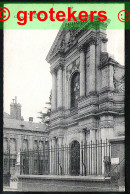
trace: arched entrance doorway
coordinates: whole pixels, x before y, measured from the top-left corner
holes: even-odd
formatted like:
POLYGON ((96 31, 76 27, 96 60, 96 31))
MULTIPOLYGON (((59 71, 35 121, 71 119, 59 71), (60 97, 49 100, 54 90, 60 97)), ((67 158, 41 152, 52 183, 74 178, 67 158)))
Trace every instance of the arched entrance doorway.
POLYGON ((79 142, 75 140, 75 142, 74 140, 71 144, 70 157, 70 174, 73 175, 79 175, 80 173, 80 146, 79 142))

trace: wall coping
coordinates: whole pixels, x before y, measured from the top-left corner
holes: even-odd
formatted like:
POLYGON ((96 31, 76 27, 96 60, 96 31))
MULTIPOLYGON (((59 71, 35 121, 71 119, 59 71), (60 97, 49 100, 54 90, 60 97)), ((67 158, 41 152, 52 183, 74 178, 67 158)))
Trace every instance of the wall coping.
POLYGON ((117 142, 115 143, 120 142, 124 142, 125 140, 125 136, 120 136, 118 137, 117 137, 109 139, 109 142, 112 143, 117 142))
MULTIPOLYGON (((62 175, 64 176, 56 175, 19 175, 18 177, 19 181, 21 179, 33 179, 37 180, 35 179, 48 180, 58 180, 63 181, 61 180, 71 181, 69 180, 74 181, 89 181, 102 182, 106 181, 106 178, 102 175, 94 176, 96 175, 82 176, 76 176, 62 175)), ((112 178, 108 177, 107 179, 108 181, 112 178)))

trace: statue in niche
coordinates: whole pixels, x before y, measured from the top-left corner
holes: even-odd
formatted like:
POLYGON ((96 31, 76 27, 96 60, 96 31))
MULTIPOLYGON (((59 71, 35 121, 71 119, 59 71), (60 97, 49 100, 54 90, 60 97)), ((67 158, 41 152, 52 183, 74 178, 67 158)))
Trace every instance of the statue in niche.
POLYGON ((122 76, 120 80, 118 80, 114 77, 116 76, 113 76, 113 80, 114 84, 115 92, 120 92, 120 93, 124 92, 125 88, 124 80, 124 76, 122 76))

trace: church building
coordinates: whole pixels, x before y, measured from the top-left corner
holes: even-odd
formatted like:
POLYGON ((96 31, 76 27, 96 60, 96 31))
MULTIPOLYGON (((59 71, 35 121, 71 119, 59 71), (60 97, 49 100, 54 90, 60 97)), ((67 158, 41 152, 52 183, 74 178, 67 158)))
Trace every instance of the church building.
MULTIPOLYGON (((82 162, 81 164, 82 157, 81 148, 84 143, 90 144, 90 142, 104 141, 116 137, 124 135, 125 131, 124 116, 124 81, 125 77, 124 72, 124 67, 111 57, 107 51, 107 43, 108 41, 106 31, 107 23, 100 24, 101 22, 92 22, 94 23, 77 21, 78 22, 69 22, 64 23, 64 28, 59 30, 59 31, 46 58, 47 61, 50 65, 50 69, 52 77, 52 86, 51 113, 49 131, 49 140, 51 149, 55 148, 57 145, 62 148, 68 146, 70 149, 69 155, 59 156, 62 160, 59 164, 63 167, 61 173, 68 174, 72 174, 76 175, 81 174, 82 162), (80 163, 75 167, 72 165, 76 162, 80 163), (73 158, 75 157, 79 158, 76 160, 73 158), (76 29, 74 29, 74 25, 76 25, 76 29)), ((55 174, 55 168, 53 150, 50 157, 50 174, 55 174)), ((96 152, 89 155, 94 162, 96 153, 96 152)), ((102 158, 102 162, 104 161, 105 154, 102 158)), ((86 169, 90 169, 88 165, 86 169)), ((94 169, 93 165, 91 164, 93 169, 94 169)), ((59 166, 59 170, 61 170, 59 166)))

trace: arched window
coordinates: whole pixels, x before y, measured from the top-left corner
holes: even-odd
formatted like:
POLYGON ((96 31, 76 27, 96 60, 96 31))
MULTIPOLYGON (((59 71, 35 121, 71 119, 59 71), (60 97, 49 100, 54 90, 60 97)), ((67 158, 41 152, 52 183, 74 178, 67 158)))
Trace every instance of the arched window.
POLYGON ((80 95, 80 76, 79 72, 78 72, 74 73, 74 74, 71 81, 71 107, 76 107, 77 105, 77 101, 80 95))

